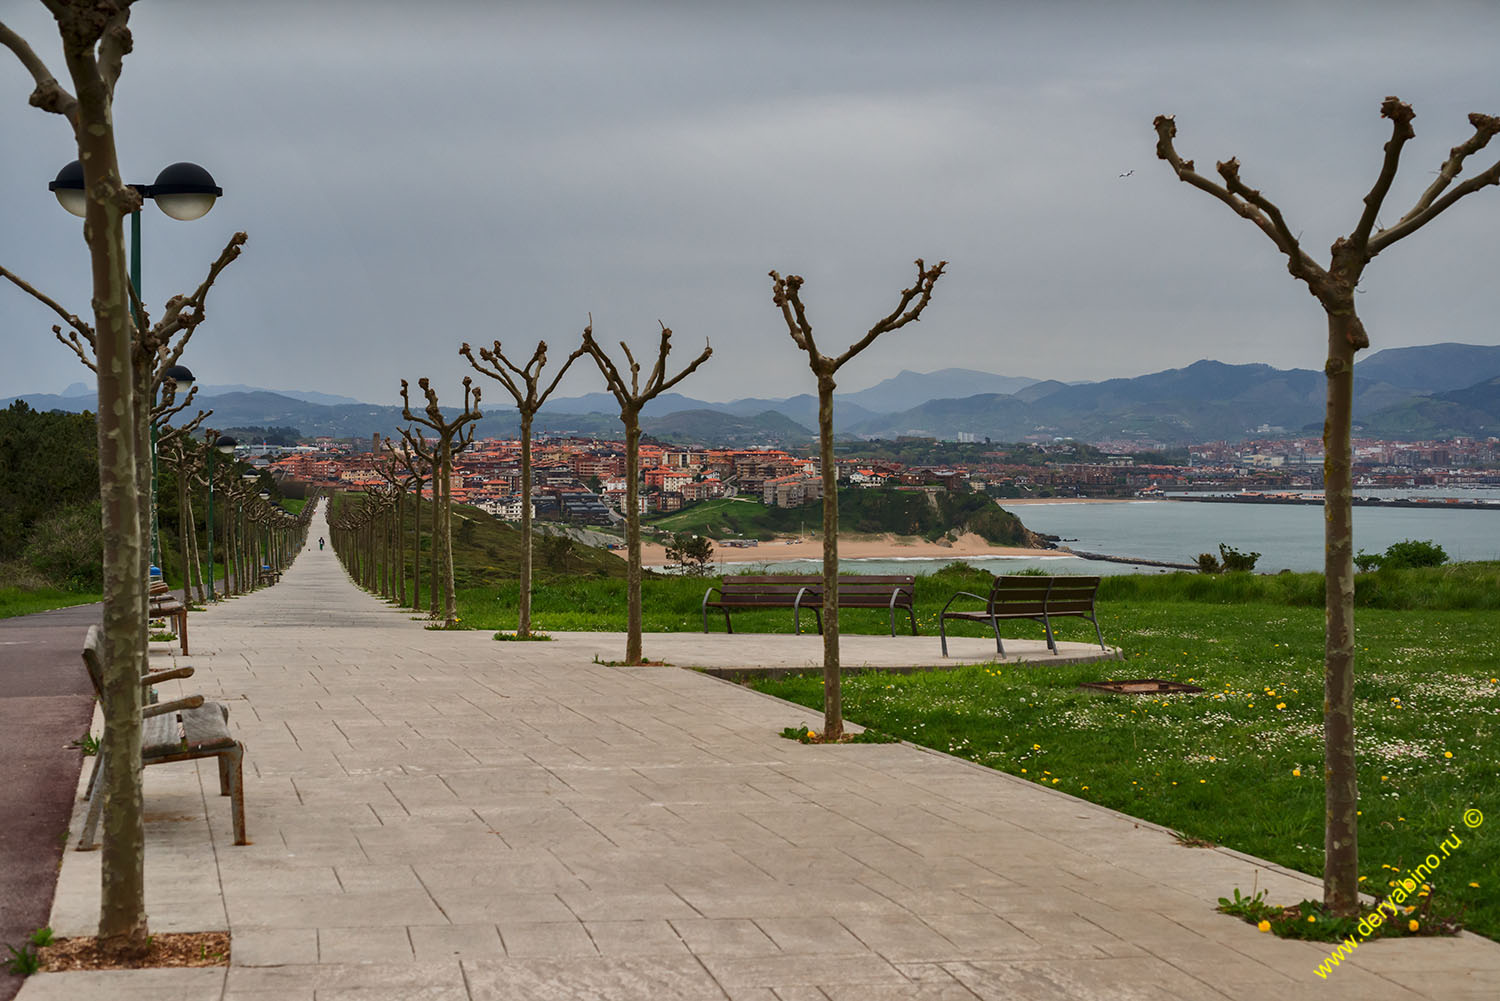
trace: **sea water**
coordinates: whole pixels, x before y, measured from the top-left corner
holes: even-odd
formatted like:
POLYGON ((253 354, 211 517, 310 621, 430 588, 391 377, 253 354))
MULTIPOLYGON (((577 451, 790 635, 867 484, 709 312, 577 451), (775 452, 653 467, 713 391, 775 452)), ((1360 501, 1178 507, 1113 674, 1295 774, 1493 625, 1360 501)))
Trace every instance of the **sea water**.
MULTIPOLYGON (((1321 571, 1323 563, 1323 508, 1319 505, 1212 503, 1164 500, 1113 502, 1063 502, 1017 505, 1011 509, 1031 531, 1062 537, 1061 545, 1087 552, 1165 562, 1191 564, 1201 552, 1217 555, 1220 542, 1243 552, 1259 552, 1258 572, 1321 571)), ((1460 510, 1358 507, 1354 508, 1354 541, 1356 552, 1382 553, 1392 543, 1407 539, 1434 541, 1455 561, 1500 560, 1500 509, 1460 510)), ((998 575, 1036 567, 1051 573, 1104 574, 1167 572, 1159 568, 1058 556, 1040 557, 983 557, 867 559, 840 559, 841 573, 931 573, 957 558, 998 575)), ((724 563, 725 571, 815 573, 821 569, 820 559, 724 563)), ((715 554, 721 561, 730 555, 726 550, 715 554)))

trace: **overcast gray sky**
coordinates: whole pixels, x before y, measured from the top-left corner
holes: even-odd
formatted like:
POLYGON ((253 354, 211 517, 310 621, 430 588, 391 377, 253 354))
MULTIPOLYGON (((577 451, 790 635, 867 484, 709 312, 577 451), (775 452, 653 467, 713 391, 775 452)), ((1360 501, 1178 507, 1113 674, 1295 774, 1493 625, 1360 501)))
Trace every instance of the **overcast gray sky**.
MULTIPOLYGON (((154 306, 194 285, 234 230, 249 232, 245 255, 223 275, 185 360, 205 383, 245 383, 397 403, 400 378, 434 377, 446 403, 458 399, 459 343, 501 340, 519 356, 546 338, 558 360, 575 345, 590 310, 599 339, 653 352, 658 319, 674 329, 678 367, 711 340, 716 355, 678 391, 714 400, 811 392, 814 382, 770 301, 769 269, 805 276, 804 298, 824 350, 841 350, 894 304, 918 257, 951 262, 922 323, 881 339, 842 372, 841 389, 857 390, 898 372, 955 366, 1065 381, 1131 376, 1207 359, 1321 368, 1323 314, 1258 230, 1178 180, 1154 154, 1153 116, 1176 114, 1179 151, 1204 167, 1238 154, 1246 181, 1277 200, 1315 258, 1354 224, 1390 130, 1377 108, 1392 93, 1416 107, 1415 136, 1382 220, 1400 216, 1453 145, 1470 135, 1467 112, 1500 113, 1500 5, 1489 2, 1379 3, 578 2, 198 3, 141 0, 131 19, 135 40, 116 94, 115 116, 126 179, 149 182, 164 164, 188 159, 208 166, 227 194, 203 220, 179 224, 148 205, 144 219, 145 299, 154 306)), ((1500 189, 1487 189, 1371 265, 1360 304, 1375 348, 1438 342, 1500 343, 1493 300, 1500 243, 1500 189)), ((0 261, 83 313, 89 304, 81 223, 58 208, 45 185, 76 153, 65 121, 26 106, 31 82, 9 51, 0 53, 0 261)), ((90 376, 50 334, 49 314, 7 285, 0 288, 0 396, 55 391, 90 376)), ((65 75, 54 26, 39 2, 0 0, 0 15, 65 75)), ((596 371, 580 363, 564 385, 565 396, 603 388, 596 371)))

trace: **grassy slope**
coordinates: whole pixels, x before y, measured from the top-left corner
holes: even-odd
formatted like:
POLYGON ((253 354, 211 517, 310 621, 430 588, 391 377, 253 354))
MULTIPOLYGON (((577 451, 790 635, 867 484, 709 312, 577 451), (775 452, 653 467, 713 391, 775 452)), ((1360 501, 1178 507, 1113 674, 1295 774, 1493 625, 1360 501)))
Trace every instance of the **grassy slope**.
MULTIPOLYGON (((488 589, 516 581, 521 554, 521 534, 518 528, 469 506, 455 504, 453 542, 456 587, 488 589)), ((553 580, 582 575, 595 578, 623 578, 627 566, 621 556, 577 543, 570 544, 565 558, 549 545, 549 541, 539 537, 534 546, 534 576, 539 586, 553 580)), ((361 494, 346 493, 333 495, 331 516, 336 519, 347 505, 358 505, 361 494)), ((423 535, 423 562, 425 567, 431 541, 427 533, 431 517, 431 501, 422 501, 421 508, 423 535)), ((408 503, 405 527, 409 538, 412 528, 412 510, 408 503)))
POLYGON ((773 509, 768 508, 757 499, 720 498, 701 502, 674 513, 643 519, 643 523, 672 532, 689 532, 716 538, 737 537, 768 539, 784 529, 783 520, 776 517, 773 509))

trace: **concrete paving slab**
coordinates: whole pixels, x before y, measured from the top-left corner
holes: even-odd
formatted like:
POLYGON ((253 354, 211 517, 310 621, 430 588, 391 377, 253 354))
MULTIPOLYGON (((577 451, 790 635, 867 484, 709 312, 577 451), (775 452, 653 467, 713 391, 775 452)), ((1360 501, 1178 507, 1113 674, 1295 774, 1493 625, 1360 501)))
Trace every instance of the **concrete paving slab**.
MULTIPOLYGON (((1370 943, 1324 981, 1313 973, 1326 948, 1276 940, 1211 909, 1227 887, 1257 885, 1286 900, 1317 894, 1318 881, 1230 850, 1182 848, 1162 829, 974 764, 909 745, 804 746, 778 737, 782 726, 818 722, 815 714, 680 666, 624 668, 600 663, 623 655, 623 634, 558 634, 552 643, 495 643, 487 633, 430 631, 404 611, 354 589, 330 552, 307 551, 276 586, 194 614, 195 655, 163 660, 195 665, 194 689, 232 702, 231 727, 247 742, 246 799, 250 846, 232 846, 212 767, 167 766, 146 771, 148 906, 155 929, 231 930, 234 964, 226 970, 40 975, 22 987, 21 1001, 58 997, 566 999, 1021 998, 1456 998, 1490 996, 1500 977, 1500 944, 1478 938, 1370 943)), ((676 634, 647 636, 646 653, 677 665, 815 667, 822 649, 817 637, 676 634)), ((87 934, 98 917, 98 854, 66 853, 51 923, 69 934, 87 934)), ((912 668, 940 660, 932 637, 844 637, 845 663, 912 668)), ((956 644, 965 657, 987 659, 991 650, 956 644)))

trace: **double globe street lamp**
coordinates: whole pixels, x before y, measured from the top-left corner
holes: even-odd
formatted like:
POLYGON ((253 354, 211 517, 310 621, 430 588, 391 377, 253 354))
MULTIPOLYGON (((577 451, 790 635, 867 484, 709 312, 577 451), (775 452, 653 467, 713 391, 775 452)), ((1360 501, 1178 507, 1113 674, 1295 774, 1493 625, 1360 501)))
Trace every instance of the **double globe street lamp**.
MULTIPOLYGON (((177 162, 163 168, 154 183, 129 185, 145 199, 152 199, 165 214, 180 221, 191 221, 208 213, 223 192, 206 169, 191 162, 177 162)), ((88 200, 81 161, 75 160, 63 167, 48 186, 64 209, 75 216, 86 216, 88 200)), ((141 211, 131 212, 130 281, 135 294, 132 312, 138 325, 143 320, 137 303, 144 302, 142 288, 141 211)), ((152 476, 151 481, 151 563, 156 566, 161 565, 157 511, 157 490, 156 423, 150 420, 152 476)), ((167 379, 184 388, 192 384, 193 375, 186 367, 175 364, 163 373, 167 379)))

